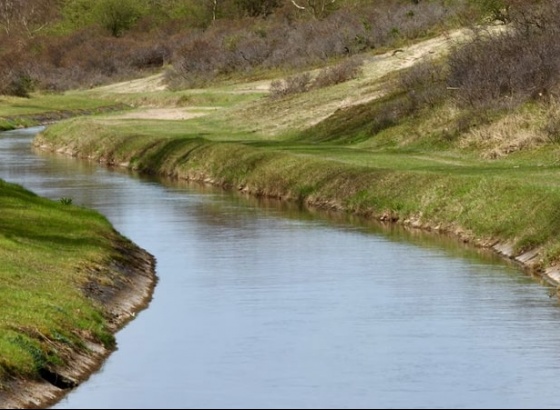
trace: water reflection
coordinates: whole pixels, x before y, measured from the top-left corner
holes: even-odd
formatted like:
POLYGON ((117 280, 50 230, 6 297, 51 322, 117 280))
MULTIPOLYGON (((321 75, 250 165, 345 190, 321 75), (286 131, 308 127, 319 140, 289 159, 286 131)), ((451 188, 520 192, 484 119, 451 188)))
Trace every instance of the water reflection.
POLYGON ((29 138, 13 136, 0 139, 0 177, 17 182, 51 198, 72 197, 76 203, 97 208, 106 215, 119 230, 157 256, 160 279, 152 305, 118 335, 119 349, 99 372, 55 408, 549 408, 560 407, 554 384, 560 376, 560 311, 557 301, 548 297, 547 290, 511 266, 481 256, 458 242, 394 228, 387 230, 346 215, 329 215, 270 200, 256 199, 193 184, 179 184, 107 170, 65 158, 33 154, 28 146, 29 138))

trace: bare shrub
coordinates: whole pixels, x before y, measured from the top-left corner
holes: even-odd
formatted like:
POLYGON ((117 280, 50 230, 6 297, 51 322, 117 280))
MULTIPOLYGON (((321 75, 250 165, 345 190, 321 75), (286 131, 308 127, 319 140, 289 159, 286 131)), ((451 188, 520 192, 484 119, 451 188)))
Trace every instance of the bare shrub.
MULTIPOLYGON (((178 44, 173 55, 173 70, 167 74, 171 82, 176 75, 175 81, 201 84, 219 75, 239 71, 249 71, 259 67, 274 68, 303 69, 326 62, 334 58, 346 57, 381 46, 389 46, 398 41, 428 34, 437 26, 443 26, 450 17, 458 13, 465 1, 458 1, 446 6, 440 2, 421 2, 414 4, 397 0, 384 0, 373 5, 365 2, 355 8, 349 6, 340 8, 322 19, 298 19, 278 9, 278 14, 269 16, 266 20, 249 17, 239 21, 217 21, 205 30, 197 32, 187 31, 174 37, 173 42, 178 44)), ((323 72, 318 83, 333 84, 352 76, 350 64, 336 71, 323 72)))
POLYGON ((114 81, 118 81, 138 76, 147 71, 162 67, 165 62, 170 60, 171 49, 159 39, 149 39, 135 38, 131 36, 119 38, 108 37, 97 30, 85 30, 71 35, 54 39, 49 38, 37 39, 34 48, 33 60, 37 68, 33 73, 40 88, 55 91, 60 91, 80 87, 92 87, 114 81))
POLYGON ((291 76, 283 80, 276 80, 271 83, 270 90, 270 98, 281 98, 285 97, 289 95, 307 92, 309 88, 311 81, 311 75, 308 73, 305 73, 291 76))
POLYGON ((173 73, 182 78, 185 83, 192 86, 197 84, 204 83, 213 79, 219 74, 225 63, 224 53, 220 46, 210 38, 206 38, 201 35, 193 38, 176 51, 173 63, 173 73))
POLYGON ((320 71, 318 75, 313 82, 313 88, 321 88, 342 83, 354 79, 360 75, 363 64, 363 60, 358 58, 349 58, 334 66, 326 68, 320 71))
MULTIPOLYGON (((449 2, 431 1, 414 2, 394 0, 338 2, 340 6, 318 19, 303 17, 290 2, 271 0, 229 2, 230 6, 223 8, 222 15, 210 24, 196 13, 172 17, 164 11, 157 15, 147 15, 127 0, 126 14, 117 16, 119 25, 103 21, 115 37, 110 37, 108 32, 98 24, 67 35, 40 37, 39 32, 33 32, 33 45, 20 50, 18 61, 33 53, 33 65, 24 70, 36 87, 52 90, 62 90, 79 87, 88 87, 129 78, 170 63, 171 67, 166 76, 175 87, 204 85, 221 75, 228 75, 233 72, 249 72, 255 69, 286 69, 302 71, 340 57, 347 57, 381 46, 390 46, 396 41, 426 34, 456 13, 467 0, 449 2), (244 13, 226 14, 236 9, 244 13)), ((333 84, 353 77, 351 65, 323 72, 317 84, 333 84)), ((11 48, 2 37, 0 59, 5 59, 11 48)), ((120 3, 108 0, 103 2, 107 10, 120 3)), ((41 0, 39 4, 59 4, 53 0, 41 0)), ((11 38, 18 31, 9 29, 11 38)), ((7 77, 2 79, 4 85, 9 81, 7 77)), ((26 41, 32 37, 22 36, 26 41)))
POLYGON ((270 90, 270 97, 275 99, 280 98, 281 98, 286 95, 286 88, 287 88, 286 84, 284 80, 275 80, 271 82, 269 92, 270 90))
POLYGON ((560 11, 557 0, 503 0, 507 5, 509 19, 516 30, 525 35, 537 32, 546 32, 552 35, 560 32, 560 11))
POLYGON ((406 93, 412 107, 417 111, 426 106, 433 107, 447 98, 448 94, 446 87, 446 74, 443 64, 435 61, 428 60, 416 64, 409 69, 402 72, 399 76, 399 88, 406 93))
POLYGON ((169 47, 162 42, 154 43, 145 42, 129 50, 129 57, 130 65, 135 68, 140 70, 156 68, 164 66, 171 58, 171 51, 169 47))
POLYGON ((33 77, 33 60, 16 44, 9 44, 13 48, 8 52, 4 54, 4 58, 0 59, 0 94, 9 95, 27 98, 34 89, 36 85, 36 81, 33 77))
POLYGON ((556 0, 528 1, 508 0, 508 17, 512 22, 513 30, 490 36, 479 33, 475 39, 466 45, 456 48, 451 54, 449 60, 449 85, 458 88, 456 101, 461 105, 475 107, 495 106, 512 107, 530 99, 539 99, 556 94, 560 83, 560 44, 557 39, 560 34, 560 13, 556 0))
POLYGON ((458 104, 473 106, 486 106, 490 104, 499 104, 505 106, 514 106, 526 100, 554 92, 560 80, 560 45, 557 41, 556 36, 551 36, 546 33, 534 34, 527 36, 516 33, 504 33, 496 37, 490 38, 480 38, 454 51, 449 57, 449 85, 458 88, 456 95, 458 104))
POLYGON ((238 67, 236 68, 247 70, 261 65, 267 59, 270 54, 271 50, 270 46, 263 37, 251 31, 243 33, 238 40, 233 50, 238 67))
POLYGON ((468 9, 468 2, 462 1, 449 2, 431 1, 408 2, 392 1, 372 2, 360 11, 366 30, 364 41, 372 48, 387 46, 392 46, 404 39, 412 39, 427 35, 435 31, 439 28, 445 28, 449 22, 465 13, 468 9))
POLYGON ((35 87, 35 82, 28 73, 23 70, 13 70, 15 71, 10 71, 7 75, 3 76, 3 81, 0 87, 0 94, 15 96, 20 97, 29 98, 31 93, 35 87))

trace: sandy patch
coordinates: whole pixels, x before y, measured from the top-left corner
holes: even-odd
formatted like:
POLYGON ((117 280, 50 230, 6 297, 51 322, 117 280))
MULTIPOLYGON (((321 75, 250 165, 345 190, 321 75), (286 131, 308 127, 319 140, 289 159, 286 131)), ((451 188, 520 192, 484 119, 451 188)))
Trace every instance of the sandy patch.
POLYGON ((159 73, 148 77, 109 85, 96 88, 96 91, 121 94, 134 93, 161 91, 168 89, 164 82, 163 74, 159 73))
POLYGON ((143 119, 166 120, 185 120, 204 116, 211 112, 215 111, 219 108, 211 107, 194 107, 189 108, 154 108, 140 109, 128 112, 112 117, 114 119, 143 119))
MULTIPOLYGON (((324 120, 338 110, 372 101, 383 97, 390 88, 385 82, 390 80, 389 75, 408 68, 418 63, 432 59, 440 58, 449 52, 455 46, 459 45, 472 37, 475 31, 468 29, 460 29, 447 32, 440 36, 423 41, 409 46, 391 50, 382 54, 375 55, 370 53, 362 55, 363 60, 362 73, 358 78, 336 86, 291 96, 283 100, 276 101, 272 104, 262 100, 248 107, 242 107, 238 110, 233 110, 229 117, 234 123, 241 117, 244 124, 250 124, 251 129, 265 136, 273 137, 289 130, 302 129, 312 126, 324 120)), ((267 90, 266 82, 257 82, 240 86, 240 90, 267 90)), ((504 26, 491 26, 484 31, 490 33, 504 30, 504 26)), ((310 70, 311 77, 315 77, 322 69, 310 70)))

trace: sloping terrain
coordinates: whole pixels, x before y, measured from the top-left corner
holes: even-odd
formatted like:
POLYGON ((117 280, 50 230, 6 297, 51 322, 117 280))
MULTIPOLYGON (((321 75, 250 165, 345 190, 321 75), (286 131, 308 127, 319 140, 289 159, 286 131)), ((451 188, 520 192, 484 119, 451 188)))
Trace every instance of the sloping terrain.
MULTIPOLYGON (((385 94, 385 81, 396 73, 428 58, 439 58, 460 42, 465 40, 472 33, 468 28, 450 32, 440 36, 411 45, 376 55, 369 53, 361 57, 363 61, 362 72, 359 78, 329 89, 318 90, 292 97, 288 100, 267 102, 260 99, 257 104, 230 107, 228 114, 223 114, 227 119, 235 121, 238 116, 248 127, 266 135, 275 135, 285 131, 316 124, 339 109, 370 101, 385 94)), ((144 102, 140 99, 136 110, 114 117, 116 119, 132 118, 139 119, 158 119, 179 120, 202 116, 222 107, 203 107, 186 105, 182 107, 156 107, 157 103, 148 98, 144 102)), ((167 90, 163 74, 157 74, 149 77, 114 84, 97 88, 91 91, 97 95, 143 95, 167 90)), ((213 92, 220 93, 265 95, 269 92, 272 79, 252 82, 246 82, 213 88, 213 92)), ((186 91, 185 95, 197 95, 207 91, 195 89, 186 91)), ((316 76, 320 70, 310 71, 312 76, 316 76)), ((499 25, 492 30, 502 29, 499 25)))

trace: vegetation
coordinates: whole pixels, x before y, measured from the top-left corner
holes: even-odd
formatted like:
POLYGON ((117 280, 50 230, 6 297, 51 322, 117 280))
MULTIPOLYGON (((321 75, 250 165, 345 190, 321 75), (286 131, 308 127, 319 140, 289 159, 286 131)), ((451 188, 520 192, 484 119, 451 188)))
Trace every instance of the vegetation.
POLYGON ((71 200, 51 201, 36 196, 17 186, 0 182, 0 268, 2 305, 0 319, 0 389, 9 380, 27 378, 36 379, 54 367, 66 362, 71 353, 77 351, 87 352, 87 342, 101 343, 108 348, 113 348, 114 339, 110 330, 106 312, 100 301, 96 302, 86 290, 97 284, 104 286, 113 284, 118 276, 106 268, 109 260, 123 257, 115 249, 117 245, 124 248, 131 247, 111 227, 105 218, 91 211, 71 205, 71 200))
POLYGON ((54 121, 72 116, 81 115, 90 115, 98 113, 116 110, 121 110, 129 108, 125 103, 117 103, 113 100, 105 99, 101 97, 97 98, 77 93, 68 93, 64 94, 35 94, 32 99, 12 96, 0 96, 0 130, 8 130, 20 127, 27 127, 54 121))
MULTIPOLYGON (((557 161, 557 52, 553 44, 560 23, 553 2, 542 3, 538 10, 519 3, 507 4, 511 29, 489 33, 480 30, 459 46, 452 47, 447 55, 433 60, 425 60, 405 71, 374 77, 368 73, 376 63, 360 67, 365 73, 340 76, 341 81, 326 81, 322 87, 316 86, 329 72, 342 72, 343 63, 318 70, 304 71, 281 80, 271 81, 269 100, 254 96, 240 104, 226 105, 214 114, 190 120, 188 127, 151 121, 133 123, 116 120, 101 128, 98 121, 80 119, 50 127, 38 142, 53 146, 71 146, 76 153, 112 163, 123 163, 142 171, 176 176, 182 178, 209 179, 223 186, 386 219, 460 233, 467 241, 476 238, 485 243, 494 243, 499 240, 513 243, 517 252, 544 246, 540 268, 560 261, 557 227, 558 180, 553 171, 557 161), (365 87, 371 87, 368 102, 347 104, 324 117, 319 110, 365 87), (292 123, 277 124, 279 117, 292 123), (272 132, 266 127, 272 123, 277 127, 272 132), (84 128, 90 130, 87 137, 82 136, 84 128)), ((217 101, 236 91, 218 85, 207 89, 217 101)), ((182 91, 185 100, 198 92, 182 91)))
MULTIPOLYGON (((388 0, 372 1, 192 0, 127 1, 97 0, 39 0, 20 3, 18 18, 6 19, 6 2, 0 2, 0 26, 3 30, 0 63, 1 92, 0 125, 7 128, 39 120, 34 115, 57 112, 96 112, 105 107, 126 107, 130 111, 67 120, 48 127, 36 144, 151 173, 208 181, 229 188, 454 234, 487 247, 500 241, 512 244, 516 254, 536 249, 540 252, 533 266, 537 271, 560 264, 560 177, 558 173, 560 130, 560 49, 556 40, 560 30, 560 14, 554 0, 388 0), (134 89, 113 82, 138 77, 164 81, 167 88, 134 89), (177 110, 181 115, 170 121, 148 114, 147 107, 177 110), (32 3, 50 9, 49 15, 27 8, 32 3), (484 30, 478 23, 503 23, 484 30), (453 30, 468 24, 474 31, 453 30)), ((59 361, 66 345, 79 348, 85 337, 111 343, 101 311, 84 300, 83 285, 94 277, 83 267, 99 264, 109 256, 114 235, 104 219, 73 206, 69 197, 52 204, 5 183, 0 189, 0 260, 6 304, 0 316, 0 381, 13 376, 37 376, 39 370, 59 361)))
POLYGON ((0 3, 0 45, 0 94, 28 97, 33 91, 59 92, 79 88, 87 88, 144 75, 165 67, 169 84, 176 88, 197 87, 219 78, 235 76, 259 76, 266 72, 282 70, 292 71, 324 64, 330 60, 371 50, 379 50, 431 35, 457 25, 476 10, 468 0, 425 1, 395 0, 370 1, 360 0, 312 1, 262 0, 37 0, 33 2, 6 0, 0 3))

